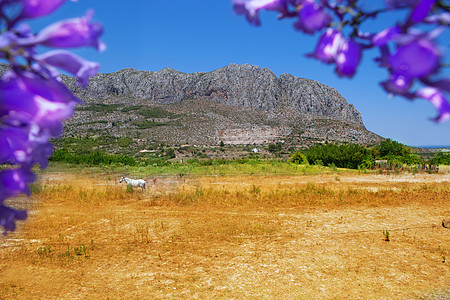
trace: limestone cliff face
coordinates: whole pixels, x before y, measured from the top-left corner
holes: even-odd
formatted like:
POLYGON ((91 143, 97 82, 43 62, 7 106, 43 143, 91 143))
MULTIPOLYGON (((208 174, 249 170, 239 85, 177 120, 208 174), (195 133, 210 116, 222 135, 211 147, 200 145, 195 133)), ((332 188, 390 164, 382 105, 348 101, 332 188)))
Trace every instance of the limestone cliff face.
POLYGON ((166 68, 157 72, 139 71, 132 69, 125 69, 111 74, 101 74, 93 78, 86 90, 74 87, 74 79, 68 79, 68 85, 83 99, 104 99, 116 97, 125 97, 129 99, 150 99, 160 104, 167 104, 178 103, 186 99, 201 98, 208 98, 224 105, 231 106, 240 106, 268 112, 274 112, 284 109, 294 110, 308 116, 324 116, 338 120, 345 120, 363 126, 361 115, 352 104, 348 104, 346 100, 337 90, 313 80, 298 78, 289 74, 282 74, 279 79, 270 69, 245 64, 243 65, 232 64, 208 73, 182 73, 170 68, 166 68))
MULTIPOLYGON (((66 85, 85 102, 65 124, 65 134, 78 136, 91 135, 107 135, 131 137, 143 143, 153 140, 171 144, 193 144, 216 145, 221 141, 230 144, 266 144, 280 141, 295 145, 309 145, 318 142, 351 142, 365 144, 372 144, 381 141, 381 137, 367 130, 364 126, 360 113, 335 89, 315 81, 284 74, 278 77, 269 69, 246 64, 242 65, 232 64, 208 73, 199 72, 188 74, 169 68, 154 72, 125 69, 109 74, 99 74, 91 79, 87 89, 80 88, 73 77, 62 76, 66 85)), ((0 74, 6 71, 7 66, 0 64, 0 74)))

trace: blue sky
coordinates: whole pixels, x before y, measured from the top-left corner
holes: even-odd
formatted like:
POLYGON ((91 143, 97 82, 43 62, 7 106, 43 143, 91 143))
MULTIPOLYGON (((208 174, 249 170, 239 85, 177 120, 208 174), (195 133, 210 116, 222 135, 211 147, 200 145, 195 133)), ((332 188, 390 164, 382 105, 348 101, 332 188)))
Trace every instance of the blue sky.
MULTIPOLYGON (((105 28, 103 40, 107 45, 107 50, 100 54, 91 49, 76 50, 77 53, 88 59, 100 62, 102 66, 100 72, 108 73, 129 67, 141 70, 155 71, 168 67, 184 72, 208 72, 233 63, 241 64, 246 63, 270 68, 277 76, 283 73, 289 73, 298 77, 313 79, 335 88, 361 112, 364 123, 368 129, 384 137, 393 139, 408 145, 450 145, 450 123, 436 124, 428 119, 436 116, 436 112, 431 104, 421 100, 411 102, 399 97, 389 98, 377 83, 387 78, 387 71, 377 68, 373 58, 379 54, 376 50, 366 51, 356 76, 352 79, 339 78, 333 71, 334 67, 304 56, 314 49, 318 36, 308 36, 292 29, 293 20, 277 21, 275 13, 265 12, 261 13, 262 27, 249 26, 244 17, 235 15, 232 9, 231 0, 178 0, 170 1, 136 0, 132 1, 80 0, 76 2, 69 2, 52 15, 33 22, 33 28, 40 28, 57 20, 81 16, 90 8, 95 10, 95 20, 101 22, 105 28)), ((380 22, 371 25, 382 29, 395 21, 391 18, 386 18, 380 22)), ((442 40, 450 40, 448 33, 442 40)))

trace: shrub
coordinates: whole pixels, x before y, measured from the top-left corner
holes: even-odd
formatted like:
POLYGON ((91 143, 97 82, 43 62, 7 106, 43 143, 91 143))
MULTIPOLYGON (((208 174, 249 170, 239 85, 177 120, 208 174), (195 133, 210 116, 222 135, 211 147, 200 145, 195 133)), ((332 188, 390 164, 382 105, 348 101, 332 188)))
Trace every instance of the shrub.
POLYGON ((301 153, 300 151, 296 151, 292 156, 290 160, 293 163, 303 165, 309 165, 308 160, 305 154, 301 153))
POLYGON ((371 155, 369 150, 359 145, 355 144, 345 144, 341 145, 331 144, 318 144, 309 148, 306 157, 310 164, 315 164, 329 166, 333 164, 336 167, 344 168, 357 169, 363 162, 367 157, 371 155))

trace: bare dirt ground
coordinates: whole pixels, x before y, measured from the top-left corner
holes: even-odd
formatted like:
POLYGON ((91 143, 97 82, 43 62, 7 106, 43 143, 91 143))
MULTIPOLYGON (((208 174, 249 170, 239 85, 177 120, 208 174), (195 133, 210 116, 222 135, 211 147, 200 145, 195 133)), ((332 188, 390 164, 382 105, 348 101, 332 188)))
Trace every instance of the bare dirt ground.
POLYGON ((443 219, 450 219, 450 174, 421 174, 375 175, 339 174, 300 176, 227 176, 184 178, 160 178, 144 192, 127 193, 117 181, 59 173, 46 174, 32 201, 30 218, 16 232, 0 239, 0 299, 265 299, 450 299, 450 230, 440 225, 443 219))

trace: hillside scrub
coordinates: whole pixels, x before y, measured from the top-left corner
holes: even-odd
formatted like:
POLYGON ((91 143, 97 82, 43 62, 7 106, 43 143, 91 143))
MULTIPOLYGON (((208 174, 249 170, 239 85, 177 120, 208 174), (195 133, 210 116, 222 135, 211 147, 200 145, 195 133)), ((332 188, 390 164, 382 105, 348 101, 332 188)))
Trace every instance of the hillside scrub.
POLYGON ((335 144, 329 143, 313 145, 307 149, 298 150, 294 148, 284 149, 281 143, 269 144, 265 154, 253 153, 250 147, 205 147, 166 145, 154 141, 149 143, 135 140, 128 137, 117 137, 105 135, 96 137, 68 137, 55 141, 57 149, 50 161, 74 164, 103 165, 118 164, 126 166, 155 166, 159 167, 166 166, 176 163, 191 169, 198 166, 208 166, 258 164, 264 161, 269 163, 273 161, 301 165, 308 165, 324 166, 333 168, 360 169, 371 169, 375 164, 375 160, 386 160, 388 164, 399 166, 413 166, 425 163, 437 165, 450 164, 450 153, 437 152, 432 159, 427 162, 418 155, 412 152, 412 148, 391 140, 387 140, 375 146, 369 148, 361 145, 348 143, 342 144, 335 144), (113 147, 116 153, 112 154, 105 151, 106 146, 113 147), (137 152, 142 147, 149 148, 148 152, 137 152), (240 153, 235 151, 240 148, 240 153))

